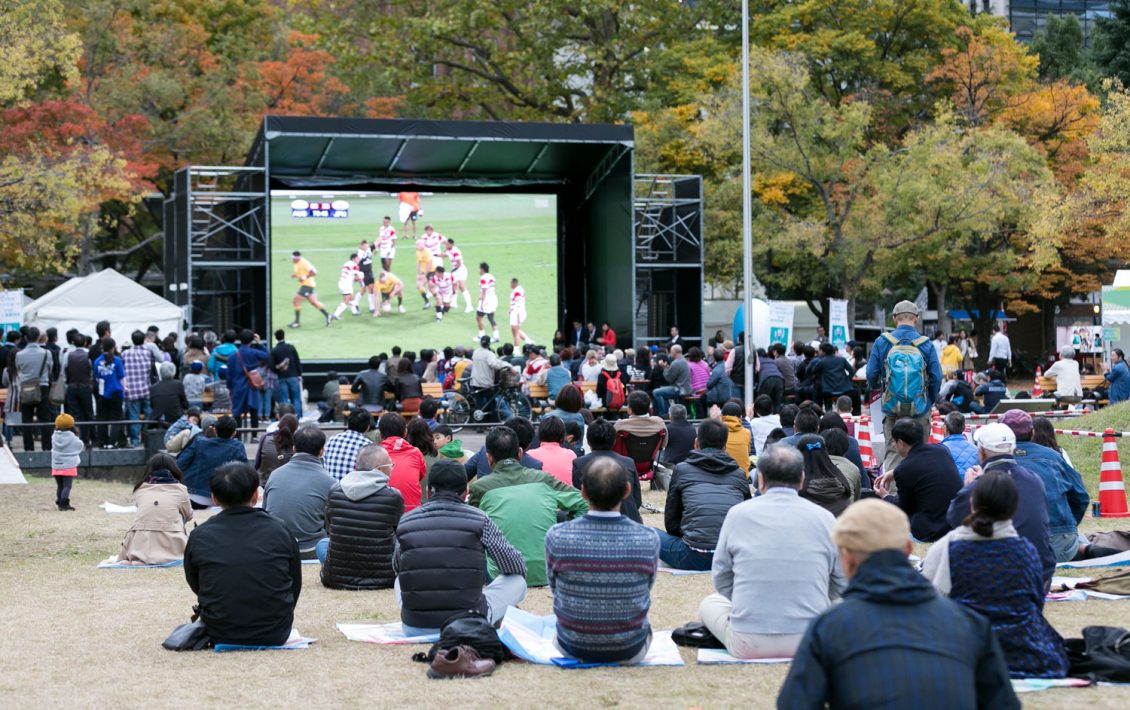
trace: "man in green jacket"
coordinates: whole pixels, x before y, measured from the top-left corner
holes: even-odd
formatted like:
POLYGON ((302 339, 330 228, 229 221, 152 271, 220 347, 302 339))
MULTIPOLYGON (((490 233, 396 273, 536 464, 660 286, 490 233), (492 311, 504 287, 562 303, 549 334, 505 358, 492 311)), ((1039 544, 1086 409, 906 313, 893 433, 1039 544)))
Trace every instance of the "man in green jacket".
MULTIPOLYGON (((557 510, 565 511, 571 518, 585 514, 589 508, 578 490, 542 471, 523 467, 519 462, 521 451, 516 433, 508 427, 500 426, 490 431, 486 438, 487 459, 492 469, 491 475, 478 479, 470 489, 470 504, 479 508, 489 516, 511 544, 521 552, 527 567, 526 580, 528 586, 545 586, 548 582, 545 563, 544 541, 546 533, 557 521, 557 510)), ((488 560, 488 573, 493 577, 496 573, 492 562, 488 560)))

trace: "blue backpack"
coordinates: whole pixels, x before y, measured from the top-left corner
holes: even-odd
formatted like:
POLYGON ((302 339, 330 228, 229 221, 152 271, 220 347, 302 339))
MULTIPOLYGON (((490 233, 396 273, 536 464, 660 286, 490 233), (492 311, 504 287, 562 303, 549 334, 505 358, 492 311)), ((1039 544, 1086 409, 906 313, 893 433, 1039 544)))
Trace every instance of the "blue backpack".
POLYGON ((920 346, 929 341, 924 335, 914 339, 905 338, 899 339, 887 332, 882 335, 892 344, 885 360, 885 380, 882 401, 882 411, 888 415, 918 417, 926 413, 931 405, 927 393, 927 363, 920 350, 920 346))

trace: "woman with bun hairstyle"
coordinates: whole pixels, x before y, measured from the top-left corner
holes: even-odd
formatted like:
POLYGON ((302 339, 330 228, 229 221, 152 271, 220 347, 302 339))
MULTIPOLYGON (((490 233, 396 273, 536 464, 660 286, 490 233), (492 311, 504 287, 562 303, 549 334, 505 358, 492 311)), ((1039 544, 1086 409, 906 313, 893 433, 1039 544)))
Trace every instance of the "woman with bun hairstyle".
POLYGON ((939 592, 989 619, 1009 665, 1010 675, 1017 677, 1064 678, 1068 671, 1068 662, 1062 639, 1042 615, 1046 592, 1041 564, 1035 547, 1025 538, 1018 536, 1011 519, 1016 510, 1019 496, 1016 484, 1006 472, 991 472, 981 476, 974 486, 971 498, 971 512, 959 527, 946 534, 931 547, 924 562, 923 573, 939 592))

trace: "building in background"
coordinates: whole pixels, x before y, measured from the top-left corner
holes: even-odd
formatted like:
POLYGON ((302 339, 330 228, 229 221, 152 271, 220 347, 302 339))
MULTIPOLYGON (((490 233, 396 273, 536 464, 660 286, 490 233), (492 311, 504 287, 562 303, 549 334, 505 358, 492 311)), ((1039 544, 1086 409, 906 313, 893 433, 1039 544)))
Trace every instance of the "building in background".
POLYGON ((1007 19, 1011 30, 1021 42, 1031 42, 1035 34, 1046 27, 1048 15, 1078 15, 1083 32, 1085 44, 1089 45, 1095 29, 1097 19, 1112 16, 1111 0, 962 0, 964 4, 974 13, 989 12, 1007 19))

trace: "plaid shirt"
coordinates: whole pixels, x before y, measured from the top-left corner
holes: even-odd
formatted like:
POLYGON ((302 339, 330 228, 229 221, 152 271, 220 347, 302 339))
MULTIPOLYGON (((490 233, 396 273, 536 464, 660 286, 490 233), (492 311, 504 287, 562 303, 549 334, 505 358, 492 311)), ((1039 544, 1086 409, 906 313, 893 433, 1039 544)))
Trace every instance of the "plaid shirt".
POLYGON ((323 463, 327 472, 336 480, 340 480, 355 469, 357 454, 364 447, 373 443, 362 434, 352 430, 347 430, 330 437, 326 443, 323 455, 323 463))
POLYGON ((148 399, 150 391, 150 375, 154 363, 152 354, 143 346, 133 346, 122 354, 125 376, 123 383, 127 400, 148 399))

